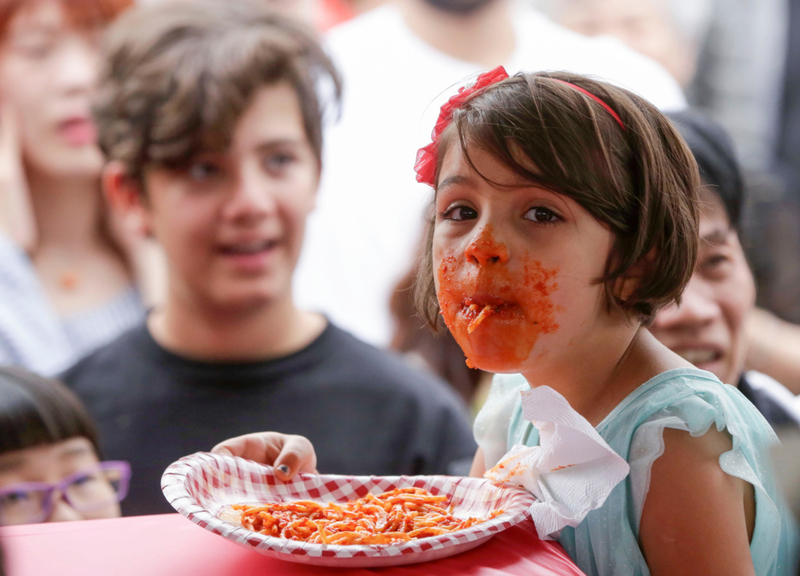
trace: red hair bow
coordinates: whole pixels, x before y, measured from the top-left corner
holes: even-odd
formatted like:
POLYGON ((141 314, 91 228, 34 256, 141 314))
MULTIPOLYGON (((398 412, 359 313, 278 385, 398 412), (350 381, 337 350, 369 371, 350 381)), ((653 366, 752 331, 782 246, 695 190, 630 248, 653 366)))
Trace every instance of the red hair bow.
POLYGON ((434 186, 434 180, 438 156, 438 143, 442 133, 450 123, 455 109, 459 108, 470 95, 483 88, 509 77, 506 71, 501 65, 494 69, 479 76, 473 84, 461 87, 456 95, 452 97, 441 107, 439 116, 432 132, 432 142, 418 151, 415 166, 418 182, 434 186))

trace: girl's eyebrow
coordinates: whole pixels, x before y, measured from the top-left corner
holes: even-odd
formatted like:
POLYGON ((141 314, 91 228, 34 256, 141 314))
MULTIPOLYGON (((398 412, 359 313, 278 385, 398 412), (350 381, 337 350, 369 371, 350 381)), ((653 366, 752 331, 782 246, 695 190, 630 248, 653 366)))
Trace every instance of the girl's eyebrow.
POLYGON ((87 446, 83 445, 73 446, 68 449, 61 452, 58 456, 59 459, 64 459, 71 458, 77 456, 81 456, 93 452, 93 449, 87 446))
POLYGON ((450 186, 461 185, 470 183, 471 179, 467 176, 457 174, 457 175, 450 176, 444 179, 439 183, 437 187, 437 191, 450 186))
POLYGON ((0 472, 4 472, 9 471, 16 469, 20 467, 24 464, 24 458, 20 457, 10 457, 12 458, 7 458, 0 462, 0 472))

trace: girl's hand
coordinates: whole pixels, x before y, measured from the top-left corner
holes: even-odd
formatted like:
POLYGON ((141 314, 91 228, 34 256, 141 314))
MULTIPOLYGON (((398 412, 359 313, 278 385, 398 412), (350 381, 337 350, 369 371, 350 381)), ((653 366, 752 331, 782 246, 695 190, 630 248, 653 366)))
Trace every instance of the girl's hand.
POLYGON ((484 473, 486 472, 486 467, 485 460, 482 448, 478 448, 474 457, 472 465, 469 473, 469 477, 483 478, 484 473))
POLYGON ((298 472, 311 473, 316 473, 316 454, 310 441, 304 437, 296 435, 287 435, 274 432, 263 432, 244 435, 221 442, 214 447, 210 452, 241 457, 274 467, 276 476, 281 480, 288 481, 298 472))
POLYGON ((0 231, 4 232, 14 243, 29 254, 34 250, 36 241, 36 226, 28 186, 25 178, 21 155, 19 130, 17 114, 9 103, 0 105, 0 231))

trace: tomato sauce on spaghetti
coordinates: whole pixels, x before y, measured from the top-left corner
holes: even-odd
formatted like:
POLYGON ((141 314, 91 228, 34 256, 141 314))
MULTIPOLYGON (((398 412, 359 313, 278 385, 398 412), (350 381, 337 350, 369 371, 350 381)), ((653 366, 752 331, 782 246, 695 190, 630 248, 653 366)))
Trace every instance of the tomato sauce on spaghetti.
POLYGON ((254 505, 241 504, 233 505, 233 509, 241 512, 241 522, 244 527, 265 535, 312 543, 340 545, 383 544, 433 536, 463 529, 499 515, 503 510, 493 512, 489 518, 483 519, 470 518, 462 519, 456 518, 446 509, 447 497, 434 495, 424 489, 411 487, 392 490, 378 495, 368 494, 360 499, 340 504, 331 502, 324 505, 314 501, 300 501, 254 505))

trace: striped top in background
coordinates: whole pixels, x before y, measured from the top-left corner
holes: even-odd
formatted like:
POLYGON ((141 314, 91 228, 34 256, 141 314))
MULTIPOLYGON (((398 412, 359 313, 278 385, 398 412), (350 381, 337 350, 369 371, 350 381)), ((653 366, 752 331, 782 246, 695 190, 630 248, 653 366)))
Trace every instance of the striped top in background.
POLYGON ((6 237, 0 234, 0 364, 17 365, 46 376, 52 376, 65 370, 86 354, 109 342, 144 319, 144 308, 137 291, 132 287, 99 307, 69 316, 59 316, 49 301, 28 256, 6 237))

